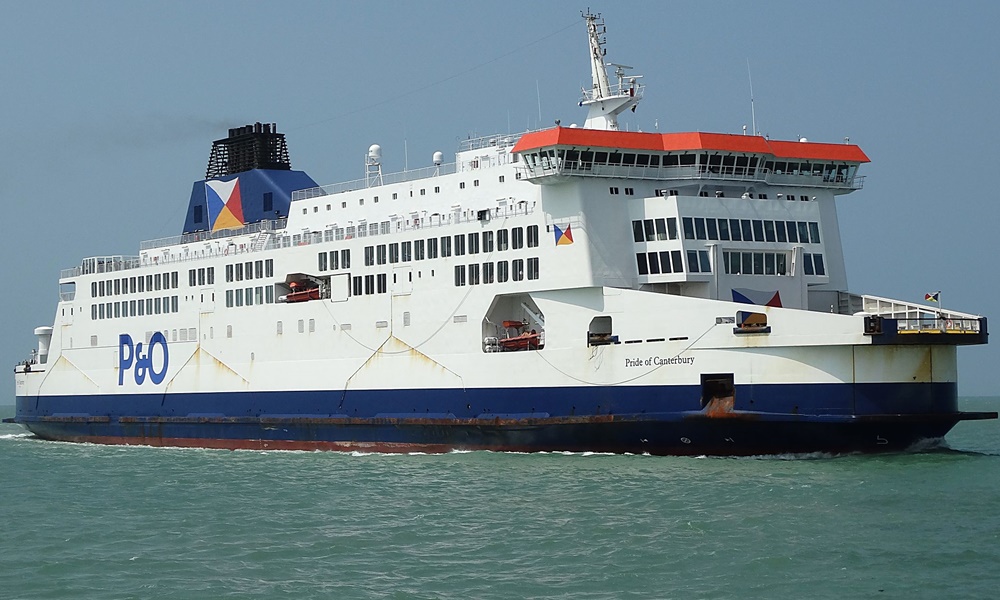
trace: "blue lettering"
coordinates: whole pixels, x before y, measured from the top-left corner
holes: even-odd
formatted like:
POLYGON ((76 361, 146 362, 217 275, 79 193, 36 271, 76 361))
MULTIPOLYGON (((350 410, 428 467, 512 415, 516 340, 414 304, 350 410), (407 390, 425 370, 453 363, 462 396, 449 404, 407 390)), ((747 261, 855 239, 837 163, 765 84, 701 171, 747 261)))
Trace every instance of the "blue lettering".
POLYGON ((148 374, 153 384, 158 385, 164 380, 169 364, 169 353, 166 339, 161 332, 153 332, 144 354, 142 342, 134 343, 131 337, 127 334, 119 334, 119 386, 123 385, 125 371, 134 368, 133 375, 134 380, 137 385, 143 385, 148 374), (155 349, 160 346, 160 361, 155 360, 155 349))

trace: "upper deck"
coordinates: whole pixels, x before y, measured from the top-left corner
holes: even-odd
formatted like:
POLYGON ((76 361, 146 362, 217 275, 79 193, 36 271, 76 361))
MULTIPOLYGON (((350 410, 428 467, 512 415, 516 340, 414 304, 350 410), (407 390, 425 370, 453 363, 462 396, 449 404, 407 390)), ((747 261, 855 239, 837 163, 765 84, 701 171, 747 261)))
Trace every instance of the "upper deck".
POLYGON ((523 156, 522 177, 537 183, 553 183, 566 176, 667 180, 707 179, 832 189, 839 194, 863 188, 864 177, 857 175, 858 166, 871 161, 857 145, 820 143, 804 141, 774 141, 758 136, 693 132, 668 134, 596 130, 557 127, 523 135, 512 151, 523 156))

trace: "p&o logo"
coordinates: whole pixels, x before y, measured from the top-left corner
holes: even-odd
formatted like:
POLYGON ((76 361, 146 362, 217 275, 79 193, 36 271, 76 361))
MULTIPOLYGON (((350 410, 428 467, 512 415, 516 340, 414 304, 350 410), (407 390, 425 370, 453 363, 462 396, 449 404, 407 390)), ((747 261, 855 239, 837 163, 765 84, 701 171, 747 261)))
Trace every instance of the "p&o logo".
POLYGON ((157 331, 153 333, 145 349, 142 342, 134 343, 130 335, 126 334, 119 334, 119 386, 123 385, 125 372, 129 369, 133 371, 134 380, 137 385, 142 385, 148 375, 153 384, 157 385, 162 382, 168 369, 169 357, 167 342, 162 333, 157 331))

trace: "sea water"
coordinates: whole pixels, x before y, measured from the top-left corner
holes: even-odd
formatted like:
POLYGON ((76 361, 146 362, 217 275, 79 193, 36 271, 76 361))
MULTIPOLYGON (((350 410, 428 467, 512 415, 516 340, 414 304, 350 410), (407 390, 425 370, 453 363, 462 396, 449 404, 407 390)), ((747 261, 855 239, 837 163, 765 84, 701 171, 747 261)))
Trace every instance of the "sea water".
MULTIPOLYGON (((986 421, 960 423, 947 438, 947 447, 892 455, 805 456, 718 458, 472 452, 438 455, 236 451, 103 446, 39 441, 16 425, 0 425, 0 598, 450 598, 994 598, 1000 596, 1000 423, 986 421)), ((997 410, 1000 398, 963 398, 963 410, 997 410)), ((12 407, 0 407, 3 416, 12 416, 12 407)))

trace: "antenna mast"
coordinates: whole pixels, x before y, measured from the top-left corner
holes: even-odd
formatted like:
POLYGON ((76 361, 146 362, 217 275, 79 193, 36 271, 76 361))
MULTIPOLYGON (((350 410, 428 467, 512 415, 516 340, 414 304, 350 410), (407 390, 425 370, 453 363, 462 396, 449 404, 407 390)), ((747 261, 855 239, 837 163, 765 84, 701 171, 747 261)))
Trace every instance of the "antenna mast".
POLYGON ((752 121, 752 129, 753 135, 760 135, 756 127, 755 115, 754 106, 754 98, 752 84, 752 78, 750 68, 749 58, 747 58, 748 77, 750 88, 751 111, 752 121))
POLYGON ((629 77, 626 84, 625 71, 633 67, 603 62, 606 52, 604 48, 606 28, 602 17, 588 12, 582 15, 587 24, 592 72, 592 89, 584 90, 580 106, 587 106, 589 110, 584 126, 589 129, 610 130, 619 130, 617 116, 628 109, 634 110, 642 96, 643 85, 637 83, 638 75, 629 77), (611 84, 608 77, 607 66, 616 66, 615 74, 618 81, 616 85, 611 84))

